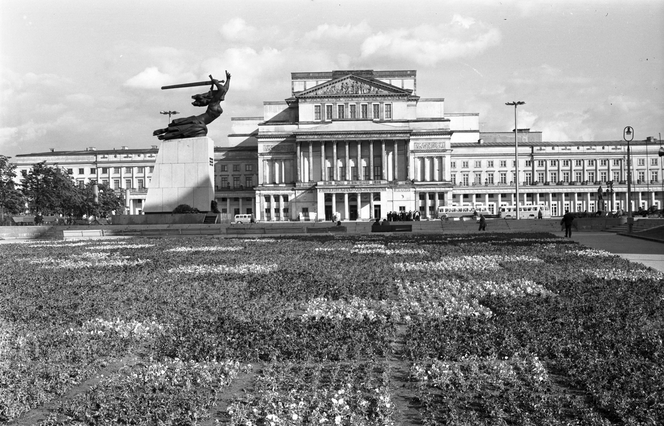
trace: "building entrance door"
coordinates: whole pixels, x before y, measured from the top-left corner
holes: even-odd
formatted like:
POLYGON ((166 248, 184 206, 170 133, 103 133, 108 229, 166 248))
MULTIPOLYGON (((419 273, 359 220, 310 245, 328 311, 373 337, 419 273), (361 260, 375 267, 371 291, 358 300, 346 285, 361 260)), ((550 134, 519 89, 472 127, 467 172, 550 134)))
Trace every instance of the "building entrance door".
POLYGON ((373 218, 376 219, 382 219, 381 210, 381 206, 379 205, 374 205, 374 211, 373 218))
POLYGON ((325 220, 327 221, 331 221, 332 219, 333 212, 332 211, 332 206, 330 205, 326 205, 325 208, 325 220))
POLYGON ((357 205, 350 205, 349 208, 349 219, 352 220, 357 220, 358 218, 358 210, 357 205))

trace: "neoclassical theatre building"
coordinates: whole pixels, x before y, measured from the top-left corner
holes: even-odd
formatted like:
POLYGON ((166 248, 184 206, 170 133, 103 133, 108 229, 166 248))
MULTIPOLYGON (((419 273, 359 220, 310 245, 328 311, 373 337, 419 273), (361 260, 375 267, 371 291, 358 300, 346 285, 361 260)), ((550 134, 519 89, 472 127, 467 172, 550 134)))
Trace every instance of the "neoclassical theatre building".
MULTIPOLYGON (((443 98, 426 98, 418 96, 416 71, 347 70, 324 72, 295 72, 291 74, 291 87, 284 100, 263 102, 263 117, 234 117, 228 146, 215 148, 214 171, 216 200, 221 211, 229 216, 241 213, 252 213, 258 221, 329 220, 336 213, 343 220, 367 220, 386 217, 388 212, 419 212, 422 219, 434 219, 439 206, 462 205, 483 206, 494 213, 500 206, 516 204, 516 185, 519 181, 519 205, 548 205, 553 216, 562 215, 566 209, 574 212, 627 209, 627 145, 620 134, 614 141, 582 141, 550 142, 543 140, 543 133, 522 129, 517 130, 518 157, 515 153, 515 132, 482 132, 479 128, 479 113, 446 113, 443 98), (516 157, 518 161, 518 181, 515 177, 516 157)), ((94 179, 126 193, 128 214, 141 213, 158 147, 143 149, 57 151, 19 155, 12 160, 20 170, 41 161, 66 167, 80 184, 94 179)), ((661 206, 664 201, 663 165, 659 155, 660 141, 645 136, 630 143, 632 163, 632 208, 661 206)))

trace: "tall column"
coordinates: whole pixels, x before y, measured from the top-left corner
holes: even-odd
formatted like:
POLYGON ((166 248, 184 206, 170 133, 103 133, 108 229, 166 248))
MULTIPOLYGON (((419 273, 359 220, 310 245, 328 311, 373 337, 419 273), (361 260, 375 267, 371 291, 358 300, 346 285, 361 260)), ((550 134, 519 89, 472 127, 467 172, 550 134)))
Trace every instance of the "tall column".
POLYGON ((278 201, 278 206, 279 212, 278 219, 279 221, 283 221, 284 220, 283 215, 283 197, 282 195, 278 195, 277 197, 278 201))
POLYGON ((428 182, 429 181, 431 180, 431 157, 425 157, 423 158, 424 164, 424 172, 425 176, 424 180, 428 182))
POLYGON ((387 171, 386 150, 386 144, 385 140, 381 140, 381 162, 382 178, 383 180, 387 180, 387 171))
POLYGON ((243 214, 243 202, 242 197, 239 197, 239 213, 242 214, 243 214))
POLYGON ((356 167, 357 173, 357 180, 364 180, 363 178, 362 169, 361 152, 362 148, 362 144, 361 140, 356 141, 357 157, 356 167))
POLYGON ((281 170, 281 183, 286 183, 285 168, 285 160, 282 159, 281 162, 280 166, 281 170))
POLYGON ((424 192, 425 204, 425 208, 424 217, 429 218, 429 201, 428 192, 424 192))
POLYGON ((301 182, 302 181, 301 174, 301 154, 302 156, 301 149, 301 143, 296 143, 296 152, 297 150, 296 157, 297 155, 296 164, 296 170, 297 182, 301 182))
POLYGON ((398 142, 396 139, 394 142, 394 166, 393 178, 394 180, 398 180, 398 142))
POLYGON ((408 180, 412 180, 411 171, 411 162, 409 146, 409 141, 405 139, 404 143, 404 147, 405 167, 405 179, 408 180))
POLYGON ((269 219, 270 221, 274 221, 275 220, 274 207, 275 204, 273 195, 269 195, 269 219))
POLYGON ((320 165, 321 171, 321 180, 324 181, 329 180, 327 176, 327 173, 325 161, 325 142, 321 141, 320 145, 321 153, 320 159, 321 167, 320 165))
POLYGON ((308 154, 309 161, 309 172, 308 181, 310 182, 314 180, 313 173, 313 141, 309 141, 309 156, 308 154))
POLYGON ((496 208, 498 212, 499 210, 501 205, 502 199, 502 197, 500 193, 496 193, 497 197, 496 204, 497 204, 496 208))
POLYGON ((369 209, 370 207, 369 217, 372 219, 378 219, 374 217, 374 199, 373 194, 371 191, 369 194, 369 209))
POLYGON ((375 180, 376 178, 374 175, 374 141, 370 139, 369 144, 369 169, 370 167, 369 174, 370 180, 375 180))
POLYGON ((344 217, 343 215, 344 220, 349 220, 349 193, 345 192, 347 193, 344 193, 344 217))
MULTIPOLYGON (((574 194, 573 201, 574 205, 573 206, 570 210, 575 212, 577 208, 578 200, 578 193, 575 192, 574 194)), ((585 165, 585 160, 584 163, 585 165)))
POLYGON ((347 181, 350 180, 350 159, 349 142, 347 139, 345 142, 345 176, 342 178, 347 181))
POLYGON ((332 211, 332 215, 334 215, 336 212, 336 193, 332 193, 331 196, 332 211))
POLYGON ((337 145, 337 141, 333 141, 333 180, 339 180, 338 173, 338 168, 337 145))
POLYGON ((265 159, 259 160, 260 174, 262 180, 259 184, 268 184, 270 183, 267 178, 268 174, 267 168, 268 168, 267 162, 265 159))
POLYGON ((227 197, 226 202, 226 208, 227 214, 231 215, 231 217, 233 217, 230 209, 230 197, 227 197))
POLYGON ((440 193, 436 192, 434 194, 434 218, 436 213, 438 211, 439 203, 439 194, 440 193))
POLYGON ((325 195, 323 191, 318 189, 317 194, 317 202, 316 221, 320 221, 325 219, 325 195))

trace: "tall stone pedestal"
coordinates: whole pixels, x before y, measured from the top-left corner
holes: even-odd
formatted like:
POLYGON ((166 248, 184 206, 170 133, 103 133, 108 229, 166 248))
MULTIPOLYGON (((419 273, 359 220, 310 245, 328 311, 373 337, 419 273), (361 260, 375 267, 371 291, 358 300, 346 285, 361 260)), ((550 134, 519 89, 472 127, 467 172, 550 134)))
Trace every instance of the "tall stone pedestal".
POLYGON ((213 140, 207 137, 177 139, 162 141, 148 188, 147 196, 143 211, 147 214, 152 213, 171 213, 175 207, 181 204, 186 204, 203 212, 209 211, 211 202, 214 198, 214 145, 213 140))

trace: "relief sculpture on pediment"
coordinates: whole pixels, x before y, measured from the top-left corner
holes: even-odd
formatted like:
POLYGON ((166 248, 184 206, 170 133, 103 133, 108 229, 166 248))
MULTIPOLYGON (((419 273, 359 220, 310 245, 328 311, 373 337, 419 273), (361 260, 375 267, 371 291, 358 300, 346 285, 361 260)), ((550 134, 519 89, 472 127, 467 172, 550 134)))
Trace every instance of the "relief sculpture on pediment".
POLYGON ((359 82, 355 80, 346 80, 344 81, 340 81, 320 89, 315 92, 316 95, 371 95, 388 93, 368 84, 359 82))

